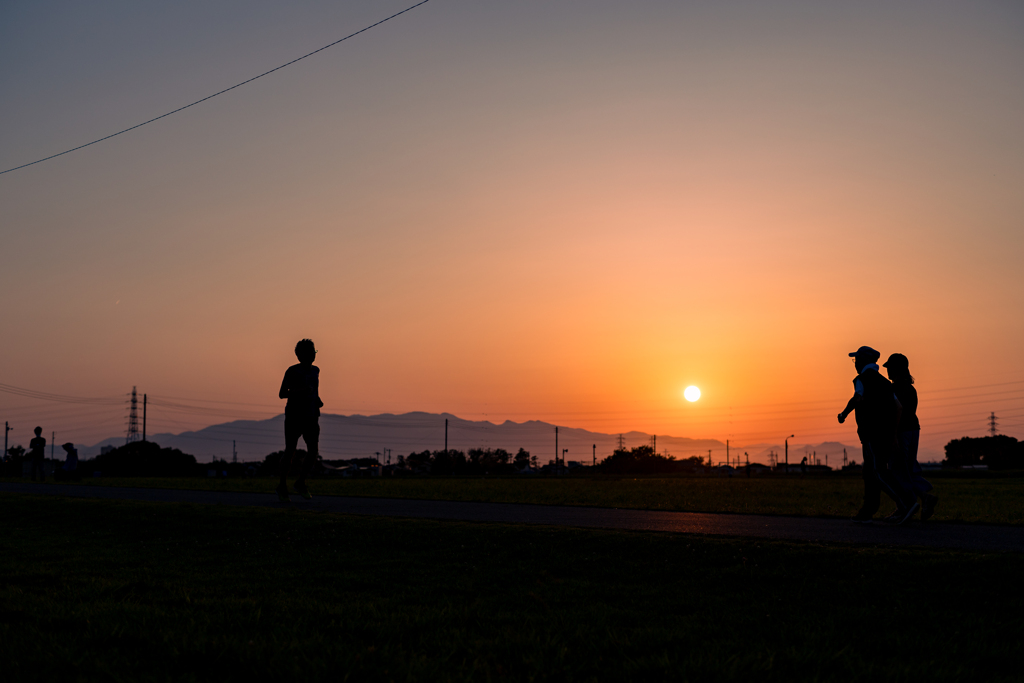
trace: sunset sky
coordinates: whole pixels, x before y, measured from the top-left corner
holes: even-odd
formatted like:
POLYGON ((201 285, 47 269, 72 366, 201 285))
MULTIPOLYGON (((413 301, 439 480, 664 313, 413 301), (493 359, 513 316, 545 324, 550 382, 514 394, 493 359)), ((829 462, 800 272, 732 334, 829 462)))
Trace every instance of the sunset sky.
MULTIPOLYGON (((983 435, 990 410, 999 415, 1001 432, 1024 438, 1024 6, 1018 2, 576 2, 433 0, 420 8, 265 78, 112 140, 0 177, 0 307, 4 315, 0 384, 67 396, 111 398, 109 403, 48 402, 0 392, 0 419, 13 423, 12 442, 27 444, 33 425, 83 444, 124 433, 123 397, 132 388, 190 408, 151 411, 149 432, 177 432, 231 419, 278 414, 277 389, 298 338, 317 342, 325 413, 366 414, 420 410, 494 421, 535 419, 611 433, 631 430, 744 443, 857 441, 852 423, 836 424, 856 375, 847 353, 863 344, 908 355, 921 395, 922 442, 934 450, 953 437, 983 435), (681 397, 688 384, 704 392, 695 404, 681 397)), ((0 10, 0 171, 115 133, 263 72, 410 6, 414 1, 289 2, 207 0, 203 2, 6 2, 0 10)))

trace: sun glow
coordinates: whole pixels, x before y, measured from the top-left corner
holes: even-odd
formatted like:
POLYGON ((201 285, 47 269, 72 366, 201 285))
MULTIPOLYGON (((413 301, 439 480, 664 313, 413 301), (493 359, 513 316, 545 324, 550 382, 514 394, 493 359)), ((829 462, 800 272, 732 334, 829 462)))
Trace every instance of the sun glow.
POLYGON ((684 391, 684 396, 688 402, 694 402, 698 400, 701 396, 701 392, 699 388, 691 385, 687 387, 684 391))

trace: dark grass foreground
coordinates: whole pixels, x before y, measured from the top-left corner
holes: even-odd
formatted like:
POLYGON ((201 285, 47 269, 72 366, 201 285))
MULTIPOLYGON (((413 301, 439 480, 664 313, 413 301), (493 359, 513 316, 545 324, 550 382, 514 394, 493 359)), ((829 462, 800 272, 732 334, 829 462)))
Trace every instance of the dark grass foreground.
POLYGON ((677 535, 351 517, 293 511, 60 499, 0 495, 0 665, 3 680, 694 680, 1011 680, 1020 675, 1023 556, 817 546, 808 544, 711 539, 677 535))

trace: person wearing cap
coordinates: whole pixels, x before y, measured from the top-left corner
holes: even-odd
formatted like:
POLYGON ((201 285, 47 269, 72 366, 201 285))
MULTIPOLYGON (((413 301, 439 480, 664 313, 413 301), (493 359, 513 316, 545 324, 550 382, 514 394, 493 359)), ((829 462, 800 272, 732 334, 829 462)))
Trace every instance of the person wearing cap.
POLYGON ((917 416, 918 397, 913 378, 909 371, 909 362, 905 354, 893 353, 883 365, 892 383, 895 395, 902 405, 897 431, 899 447, 899 456, 903 459, 908 480, 902 483, 921 498, 921 521, 929 519, 933 514, 939 498, 932 493, 933 487, 923 476, 923 471, 917 459, 920 431, 920 423, 917 416))
POLYGON ((861 508, 852 520, 859 523, 869 523, 880 506, 880 494, 883 489, 896 503, 898 510, 885 521, 901 525, 921 508, 917 496, 900 482, 909 480, 909 476, 896 476, 904 459, 897 457, 898 447, 896 433, 901 407, 890 382, 879 374, 879 352, 870 347, 863 346, 851 354, 858 374, 854 381, 854 393, 843 412, 838 415, 838 422, 844 423, 850 412, 855 412, 858 435, 862 443, 864 490, 864 500, 861 508))
POLYGON ((66 459, 60 470, 55 471, 55 479, 60 480, 67 480, 78 481, 80 477, 78 473, 78 462, 79 462, 77 450, 72 442, 68 442, 61 445, 66 453, 66 459))

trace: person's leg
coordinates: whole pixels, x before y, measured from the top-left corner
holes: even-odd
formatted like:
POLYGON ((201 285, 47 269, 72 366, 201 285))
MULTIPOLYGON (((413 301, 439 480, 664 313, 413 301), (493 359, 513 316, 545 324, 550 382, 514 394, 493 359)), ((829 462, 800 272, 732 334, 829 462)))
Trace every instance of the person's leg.
POLYGON ((907 430, 900 432, 899 437, 910 472, 910 487, 917 495, 922 496, 932 490, 933 486, 923 477, 923 471, 917 459, 919 443, 920 430, 907 430))
POLYGON ((862 445, 864 490, 864 500, 858 517, 869 519, 877 512, 880 505, 880 482, 876 469, 876 460, 873 448, 870 442, 864 441, 862 445))
POLYGON ((316 463, 318 456, 318 446, 320 429, 318 421, 314 421, 304 426, 303 431, 303 438, 306 444, 307 450, 307 454, 300 466, 298 478, 295 484, 296 491, 304 492, 306 477, 312 470, 316 463))
POLYGON ((295 455, 298 441, 301 434, 301 425, 296 423, 296 421, 286 416, 285 421, 285 450, 279 463, 280 477, 278 492, 287 495, 287 487, 286 480, 289 467, 295 455))
POLYGON ((905 464, 899 453, 898 445, 894 442, 887 439, 880 439, 872 443, 872 447, 875 454, 875 463, 882 490, 896 503, 898 511, 905 512, 917 505, 917 497, 912 490, 906 487, 902 482, 909 481, 909 475, 906 471, 905 464))

